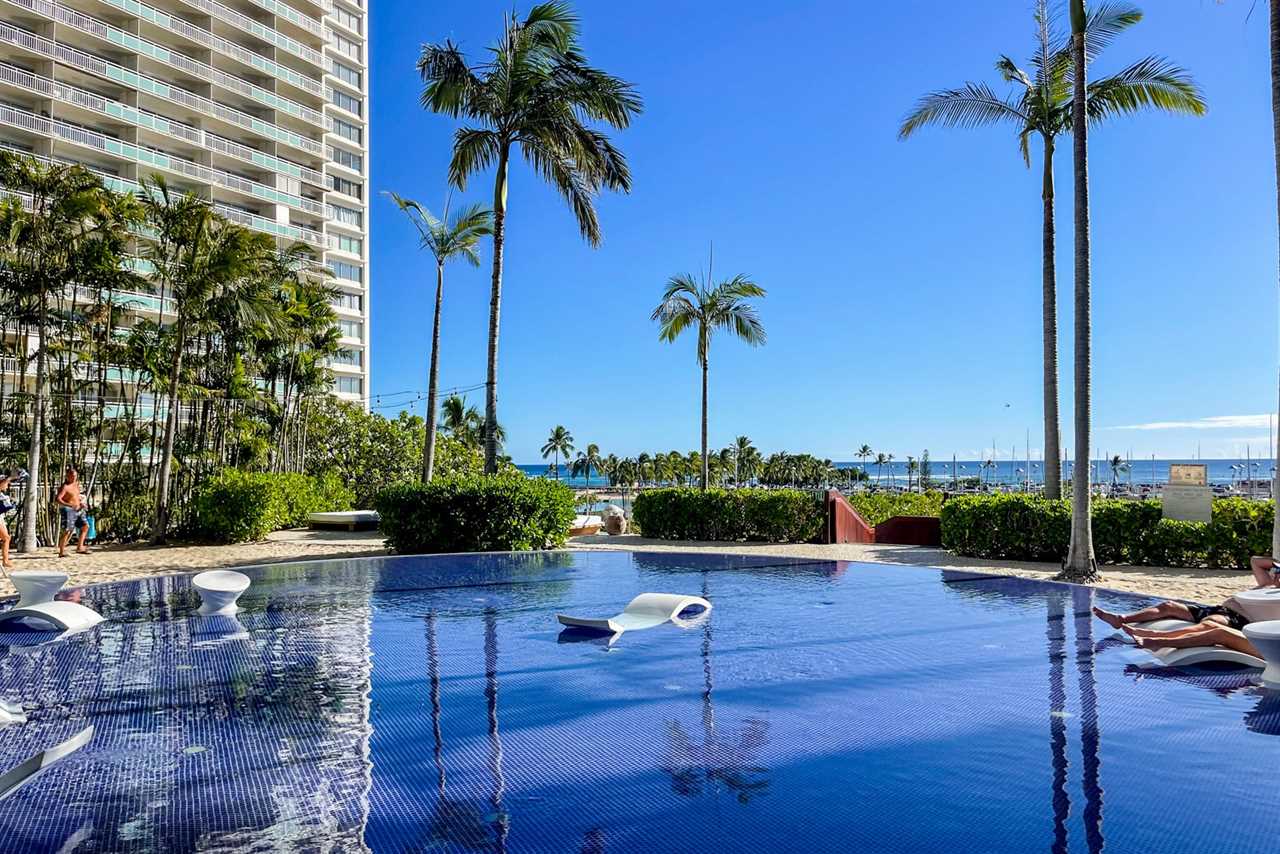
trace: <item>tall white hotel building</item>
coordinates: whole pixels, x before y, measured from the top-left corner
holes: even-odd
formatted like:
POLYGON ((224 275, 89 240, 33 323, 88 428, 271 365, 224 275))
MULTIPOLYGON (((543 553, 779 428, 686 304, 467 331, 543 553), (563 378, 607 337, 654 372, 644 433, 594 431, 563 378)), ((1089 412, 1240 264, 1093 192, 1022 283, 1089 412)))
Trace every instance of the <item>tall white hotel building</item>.
MULTIPOLYGON (((333 271, 344 351, 332 365, 337 396, 367 403, 369 367, 369 287, 367 0, 0 0, 0 146, 46 158, 83 164, 99 173, 114 190, 136 190, 138 178, 163 173, 171 186, 207 197, 226 218, 277 237, 282 248, 300 241, 316 249, 333 271)), ((159 311, 159 299, 139 294, 126 305, 143 315, 159 311)))

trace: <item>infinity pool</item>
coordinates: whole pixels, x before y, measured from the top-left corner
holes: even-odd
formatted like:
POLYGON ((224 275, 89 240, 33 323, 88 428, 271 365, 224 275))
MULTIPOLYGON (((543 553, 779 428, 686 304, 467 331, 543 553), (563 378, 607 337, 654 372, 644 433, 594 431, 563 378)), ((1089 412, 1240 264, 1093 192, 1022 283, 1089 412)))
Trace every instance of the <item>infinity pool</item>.
POLYGON ((1088 614, 1092 604, 1131 609, 1149 600, 1064 585, 916 568, 728 556, 577 552, 534 555, 368 559, 258 567, 238 618, 198 618, 188 576, 86 587, 82 600, 108 617, 97 629, 49 643, 44 635, 0 635, 0 698, 23 701, 30 721, 0 730, 0 772, 92 725, 90 742, 0 802, 0 851, 9 852, 819 852, 1254 852, 1280 846, 1280 698, 1256 686, 1256 672, 1161 670, 1088 614), (625 635, 614 645, 562 636, 555 612, 610 615, 642 591, 692 593, 715 603, 709 618, 691 630, 670 625, 625 635))

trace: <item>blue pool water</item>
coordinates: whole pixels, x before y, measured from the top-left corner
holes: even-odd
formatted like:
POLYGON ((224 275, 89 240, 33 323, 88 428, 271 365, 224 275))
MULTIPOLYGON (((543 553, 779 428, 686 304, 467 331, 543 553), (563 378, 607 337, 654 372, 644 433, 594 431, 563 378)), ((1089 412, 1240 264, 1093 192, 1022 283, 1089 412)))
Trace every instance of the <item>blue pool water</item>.
POLYGON ((1256 672, 1161 670, 1088 614, 1091 604, 1130 609, 1148 600, 1064 585, 907 567, 679 554, 553 553, 537 555, 371 559, 260 567, 237 619, 196 617, 189 578, 178 576, 86 588, 82 598, 108 618, 92 631, 39 646, 42 636, 0 635, 0 697, 24 702, 30 722, 0 730, 0 772, 92 724, 91 742, 0 802, 0 850, 7 852, 761 852, 1246 852, 1274 850, 1280 835, 1280 801, 1272 778, 1280 763, 1280 698, 1256 686, 1256 672), (624 635, 614 646, 562 636, 554 613, 610 614, 646 590, 698 594, 715 603, 710 618, 691 630, 668 626, 624 635))

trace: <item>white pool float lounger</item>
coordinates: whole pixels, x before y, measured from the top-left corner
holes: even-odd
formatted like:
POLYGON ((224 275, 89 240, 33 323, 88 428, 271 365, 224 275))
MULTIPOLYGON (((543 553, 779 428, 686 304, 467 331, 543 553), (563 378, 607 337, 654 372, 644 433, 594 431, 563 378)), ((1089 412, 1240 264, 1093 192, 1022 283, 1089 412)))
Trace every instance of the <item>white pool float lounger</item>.
MULTIPOLYGON (((1267 663, 1261 659, 1243 652, 1216 645, 1183 648, 1163 647, 1142 647, 1161 665, 1170 667, 1189 666, 1217 663, 1234 664, 1246 667, 1261 669, 1266 667, 1267 663)), ((1196 623, 1175 619, 1164 619, 1134 624, 1136 627, 1156 631, 1172 631, 1193 627, 1196 623)), ((1124 640, 1132 642, 1126 634, 1124 640)))
POLYGON ((568 627, 611 635, 613 641, 625 632, 652 628, 670 622, 685 628, 700 622, 712 608, 711 603, 702 597, 689 595, 662 593, 643 593, 632 599, 621 613, 607 618, 576 617, 564 614, 557 614, 558 622, 568 627), (702 609, 700 614, 691 620, 682 620, 679 615, 691 607, 698 607, 702 609))

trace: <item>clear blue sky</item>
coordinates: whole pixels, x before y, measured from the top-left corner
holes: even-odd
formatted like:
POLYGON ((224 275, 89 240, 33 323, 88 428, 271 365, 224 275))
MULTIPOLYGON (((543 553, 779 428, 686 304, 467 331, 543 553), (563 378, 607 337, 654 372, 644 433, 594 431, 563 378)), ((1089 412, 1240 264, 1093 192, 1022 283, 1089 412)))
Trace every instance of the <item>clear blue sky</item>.
MULTIPOLYGON (((756 351, 722 337, 711 345, 711 444, 718 447, 745 433, 766 453, 782 449, 847 460, 861 442, 886 452, 974 458, 991 445, 1041 448, 1039 173, 1023 168, 1010 130, 930 130, 904 144, 895 138, 898 121, 922 92, 975 79, 998 83, 991 66, 1002 52, 1024 61, 1035 44, 1029 0, 759 3, 578 0, 590 61, 635 83, 647 107, 634 127, 615 136, 633 168, 634 192, 600 199, 605 245, 590 250, 561 201, 522 164, 515 167, 511 189, 500 365, 500 415, 516 462, 532 462, 552 425, 565 424, 578 440, 621 455, 697 447, 698 388, 693 339, 661 345, 649 316, 669 275, 703 268, 713 239, 717 274, 748 273, 770 292, 760 307, 770 342, 756 351)), ((1099 74, 1155 52, 1189 68, 1206 91, 1210 115, 1201 119, 1144 116, 1118 121, 1091 134, 1096 452, 1171 455, 1233 456, 1264 447, 1276 396, 1277 253, 1265 4, 1195 0, 1147 0, 1145 20, 1116 42, 1096 67, 1099 74)), ((437 208, 443 200, 454 120, 421 111, 414 63, 421 43, 452 37, 476 59, 499 32, 504 0, 375 0, 371 9, 373 194, 390 188, 437 208)), ((373 196, 373 394, 426 389, 432 270, 398 211, 373 196)), ((488 291, 487 267, 448 270, 441 361, 445 388, 483 383, 488 291)), ((1066 151, 1058 162, 1063 425, 1069 444, 1071 416, 1071 172, 1066 151)), ((490 200, 489 176, 468 187, 467 200, 490 200)))

